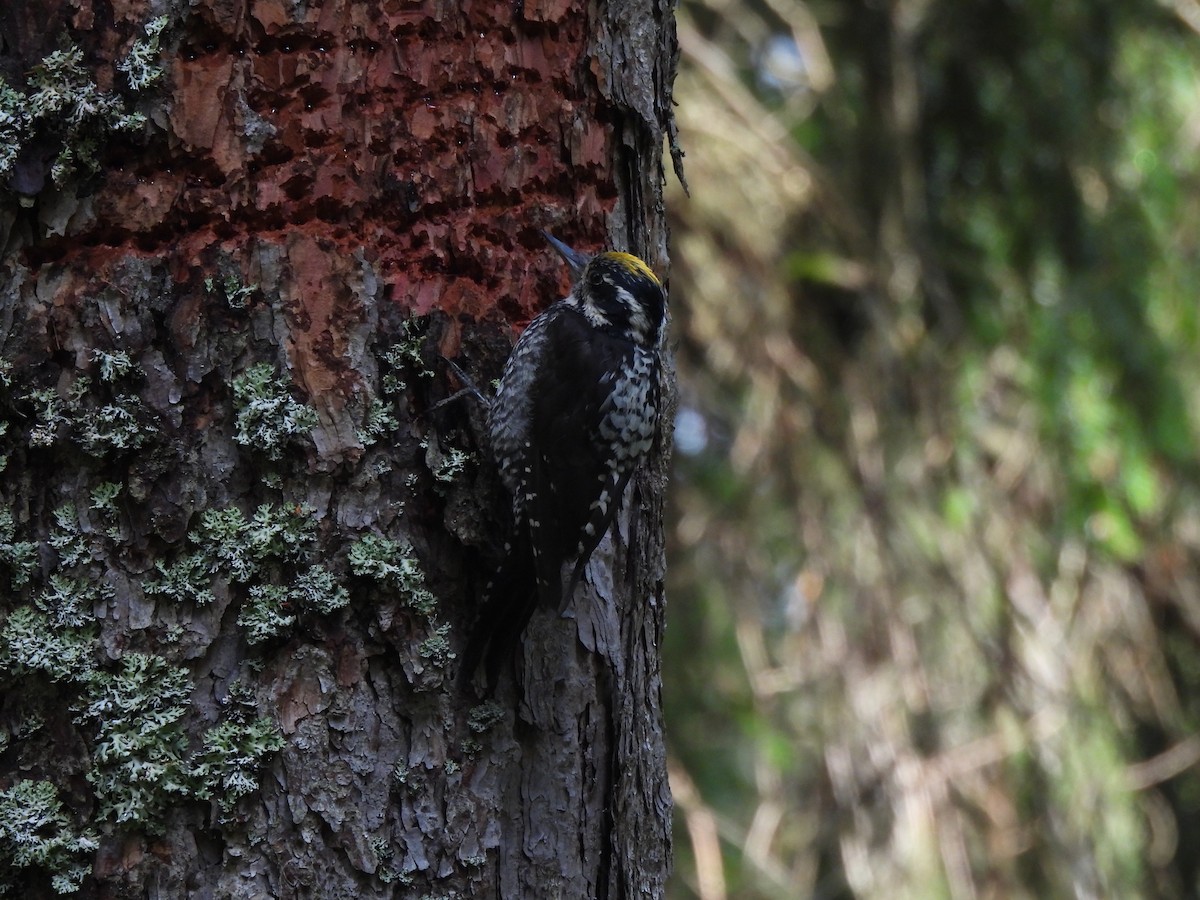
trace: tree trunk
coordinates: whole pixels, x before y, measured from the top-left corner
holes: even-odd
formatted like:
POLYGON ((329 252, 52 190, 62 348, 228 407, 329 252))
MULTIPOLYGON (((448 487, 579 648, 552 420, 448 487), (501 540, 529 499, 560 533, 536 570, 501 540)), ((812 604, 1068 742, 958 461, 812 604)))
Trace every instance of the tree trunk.
POLYGON ((0 13, 0 139, 3 351, 0 569, 10 588, 0 607, 0 884, 19 896, 146 897, 662 897, 668 868, 670 808, 662 736, 658 650, 663 618, 662 501, 668 439, 631 488, 613 538, 599 549, 569 619, 540 609, 528 627, 514 672, 487 704, 455 694, 455 663, 499 543, 500 495, 480 429, 481 411, 467 401, 436 407, 456 386, 438 357, 454 358, 484 386, 497 376, 518 325, 561 295, 566 280, 537 231, 546 227, 585 250, 608 244, 636 252, 665 274, 661 149, 668 122, 675 33, 668 2, 437 3, 199 2, 154 20, 149 3, 17 2, 0 13))

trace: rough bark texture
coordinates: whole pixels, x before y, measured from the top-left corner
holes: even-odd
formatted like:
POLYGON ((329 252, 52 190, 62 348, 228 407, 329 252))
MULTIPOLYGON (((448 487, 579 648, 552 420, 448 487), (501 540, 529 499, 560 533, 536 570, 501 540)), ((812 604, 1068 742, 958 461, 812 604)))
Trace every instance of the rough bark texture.
POLYGON ((0 551, 9 588, 0 639, 0 805, 20 806, 26 781, 52 783, 62 806, 56 827, 66 843, 37 862, 17 861, 11 835, 0 831, 0 857, 23 896, 51 895, 50 879, 72 861, 95 867, 78 890, 91 897, 659 897, 669 868, 669 802, 662 737, 658 651, 663 618, 662 500, 668 441, 632 489, 615 538, 603 544, 570 620, 542 610, 532 620, 514 678, 504 680, 494 703, 473 709, 453 693, 454 665, 497 543, 498 490, 479 437, 479 410, 432 405, 455 387, 436 357, 454 357, 484 385, 498 374, 516 326, 562 294, 564 276, 536 230, 548 227, 587 250, 606 243, 637 252, 666 274, 661 153, 668 115, 674 34, 669 2, 452 2, 196 2, 16 2, 1 14, 4 78, 30 94, 29 72, 67 36, 97 86, 145 113, 150 123, 104 140, 97 170, 53 183, 49 170, 69 131, 46 121, 32 129, 0 201, 5 422, 0 490, 14 518, 0 551), (115 66, 154 15, 167 15, 161 84, 135 95, 115 66), (160 766, 128 816, 113 807, 146 759, 160 766), (117 752, 118 720, 155 740, 117 752), (254 731, 261 714, 276 724, 282 750, 254 731), (179 667, 188 700, 175 705, 165 691, 179 667), (54 579, 74 579, 75 599, 54 598, 54 579), (231 751, 212 735, 221 725, 240 737, 231 751), (259 779, 245 796, 233 772, 259 779))

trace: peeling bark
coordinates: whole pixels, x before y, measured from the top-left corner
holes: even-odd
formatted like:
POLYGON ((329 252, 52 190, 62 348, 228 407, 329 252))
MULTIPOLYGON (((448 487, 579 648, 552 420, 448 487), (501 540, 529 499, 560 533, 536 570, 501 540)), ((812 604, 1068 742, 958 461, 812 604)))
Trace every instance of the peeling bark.
MULTIPOLYGON (((12 367, 2 399, 8 460, 0 485, 18 539, 37 544, 37 569, 25 583, 10 565, 0 645, 0 792, 25 779, 52 781, 76 829, 94 829, 100 844, 78 897, 662 897, 669 864, 670 812, 661 719, 658 647, 664 621, 662 507, 669 436, 631 489, 614 535, 599 547, 570 619, 539 609, 494 706, 467 709, 453 691, 454 664, 498 544, 499 493, 483 447, 478 409, 434 404, 453 390, 437 355, 457 358, 483 385, 498 375, 515 330, 563 292, 564 276, 537 231, 546 227, 587 249, 609 244, 639 253, 665 275, 667 262, 661 154, 668 123, 675 35, 670 3, 647 0, 578 5, 559 0, 501 3, 209 1, 170 4, 165 79, 157 95, 126 98, 152 122, 141 136, 120 135, 103 149, 103 170, 88 183, 48 184, 23 206, 12 184, 0 193, 0 354, 12 367), (108 678, 130 653, 152 654, 185 669, 193 689, 185 723, 185 759, 193 761, 214 725, 234 721, 240 690, 277 726, 284 745, 257 769, 259 788, 227 808, 195 786, 154 821, 122 824, 100 813, 95 794, 97 730, 74 711, 92 689, 85 677, 15 661, 14 615, 37 605, 56 574, 98 586, 87 623, 67 630, 96 638, 86 666, 108 678), (329 610, 289 594, 270 638, 251 641, 246 624, 258 590, 290 590, 318 569, 347 592, 348 604, 329 610), (236 509, 247 523, 267 504, 282 537, 217 546, 205 514, 236 509), (155 589, 190 554, 203 558, 202 597, 155 589), (260 364, 285 387, 252 410, 236 385, 260 364), (231 561, 239 550, 262 553, 244 579, 231 561), (362 561, 366 538, 384 538, 389 556, 362 561), (113 353, 131 360, 132 373, 106 377, 113 353), (120 485, 114 506, 96 505, 102 485, 120 485), (134 424, 114 437, 110 420, 128 414, 134 424), (293 430, 303 408, 315 410, 315 424, 293 430), (417 572, 384 571, 405 558, 417 572), (73 503, 69 528, 54 516, 73 503), (70 557, 70 531, 84 551, 70 557)), ((3 76, 17 86, 62 33, 81 46, 98 86, 121 93, 116 66, 160 3, 17 2, 0 15, 3 76)), ((50 872, 35 866, 14 873, 27 897, 50 896, 50 872)))

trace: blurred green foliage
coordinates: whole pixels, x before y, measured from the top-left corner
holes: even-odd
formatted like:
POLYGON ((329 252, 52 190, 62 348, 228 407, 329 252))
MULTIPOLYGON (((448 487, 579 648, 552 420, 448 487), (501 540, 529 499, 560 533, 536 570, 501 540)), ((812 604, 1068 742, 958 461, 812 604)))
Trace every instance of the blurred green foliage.
POLYGON ((677 810, 677 898, 1188 897, 1200 894, 1200 734, 1200 504, 1197 493, 1200 174, 1200 6, 1069 0, 900 0, 896 3, 690 0, 680 10, 679 112, 693 198, 673 197, 675 252, 671 280, 682 394, 673 512, 666 696, 677 810))

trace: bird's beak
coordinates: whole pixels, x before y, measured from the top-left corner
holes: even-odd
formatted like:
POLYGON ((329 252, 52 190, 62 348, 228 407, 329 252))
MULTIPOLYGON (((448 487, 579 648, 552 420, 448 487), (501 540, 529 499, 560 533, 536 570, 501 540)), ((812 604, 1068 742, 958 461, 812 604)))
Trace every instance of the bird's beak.
POLYGON ((544 229, 541 233, 566 263, 570 269, 572 282, 576 281, 587 263, 591 257, 575 250, 556 238, 544 229))

